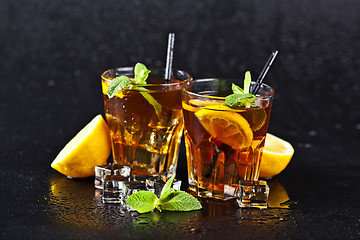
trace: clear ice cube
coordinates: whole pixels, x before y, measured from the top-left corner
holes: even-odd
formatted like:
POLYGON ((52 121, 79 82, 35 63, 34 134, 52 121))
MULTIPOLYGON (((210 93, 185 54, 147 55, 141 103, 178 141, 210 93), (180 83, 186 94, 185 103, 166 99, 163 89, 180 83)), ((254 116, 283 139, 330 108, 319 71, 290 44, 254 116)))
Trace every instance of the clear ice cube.
POLYGON ((129 178, 130 177, 131 169, 129 166, 123 166, 118 164, 114 164, 112 163, 110 164, 109 164, 98 166, 95 167, 95 180, 94 184, 97 189, 103 189, 104 181, 104 177, 107 175, 118 175, 129 178))
POLYGON ((146 183, 142 181, 127 181, 129 182, 125 182, 124 194, 125 200, 132 194, 142 190, 146 191, 150 191, 154 192, 154 189, 146 185, 146 183))
POLYGON ((128 179, 129 178, 118 175, 105 175, 103 182, 103 187, 102 202, 105 203, 122 203, 124 198, 125 184, 128 180, 128 179))
POLYGON ((245 181, 243 180, 239 182, 239 188, 237 194, 238 198, 237 201, 239 205, 239 207, 244 208, 248 208, 246 207, 265 209, 269 206, 268 205, 269 188, 266 182, 261 180, 257 181, 245 181))

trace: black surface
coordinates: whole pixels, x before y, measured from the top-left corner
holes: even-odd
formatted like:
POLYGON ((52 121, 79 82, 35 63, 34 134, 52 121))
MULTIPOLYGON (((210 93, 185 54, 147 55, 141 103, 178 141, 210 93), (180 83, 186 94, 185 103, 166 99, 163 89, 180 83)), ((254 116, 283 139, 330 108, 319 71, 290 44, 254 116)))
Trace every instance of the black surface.
MULTIPOLYGON (((136 239, 332 239, 358 239, 360 235, 359 183, 360 177, 360 161, 358 152, 360 144, 360 113, 358 105, 360 64, 360 2, 356 0, 287 1, 283 0, 257 1, 133 1, 18 1, 2 0, 0 4, 0 86, 1 231, 1 239, 102 239, 106 237, 136 239), (168 213, 129 216, 119 212, 117 205, 102 205, 96 201, 92 179, 80 180, 69 180, 50 168, 50 164, 62 147, 88 122, 98 113, 103 113, 102 98, 100 87, 100 75, 105 69, 121 66, 133 66, 137 61, 156 67, 165 65, 168 32, 176 32, 174 67, 188 71, 195 77, 242 77, 247 69, 257 76, 273 49, 279 50, 279 54, 265 81, 276 89, 276 93, 269 131, 291 142, 295 149, 295 155, 286 170, 269 183, 285 189, 290 198, 289 209, 239 210, 233 202, 204 201, 204 210, 197 212, 180 214, 168 213)), ((177 177, 186 181, 185 151, 181 151, 177 177)))

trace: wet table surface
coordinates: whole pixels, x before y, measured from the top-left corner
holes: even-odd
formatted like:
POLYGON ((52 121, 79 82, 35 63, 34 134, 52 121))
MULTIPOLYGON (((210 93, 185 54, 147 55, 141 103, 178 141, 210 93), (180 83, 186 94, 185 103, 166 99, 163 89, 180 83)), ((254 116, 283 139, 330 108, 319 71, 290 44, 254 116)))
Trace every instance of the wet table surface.
MULTIPOLYGON (((160 1, 109 1, 105 3, 84 1, 52 1, 48 3, 37 1, 15 1, 5 0, 0 2, 0 137, 0 171, 1 175, 0 190, 0 239, 103 239, 107 238, 132 239, 351 239, 360 239, 360 158, 358 152, 360 144, 360 113, 358 103, 360 84, 358 80, 360 74, 359 15, 360 4, 357 0, 335 1, 330 0, 312 1, 222 1, 209 0, 204 3, 187 0, 164 3, 160 1), (268 182, 270 189, 269 210, 239 209, 235 201, 202 200, 203 210, 181 213, 168 212, 141 214, 122 212, 117 204, 101 204, 95 190, 92 178, 72 180, 51 169, 50 164, 65 144, 96 115, 103 112, 99 75, 108 68, 119 66, 133 66, 138 60, 149 66, 165 66, 167 35, 170 31, 176 32, 174 67, 188 71, 195 77, 237 77, 250 69, 254 76, 258 75, 272 50, 280 51, 265 81, 276 89, 276 94, 269 127, 270 132, 289 141, 295 147, 295 155, 286 170, 268 182)), ((186 190, 187 173, 184 148, 181 147, 177 178, 183 181, 182 189, 186 190)))
MULTIPOLYGON (((28 162, 14 163, 2 163, 2 174, 4 179, 1 190, 2 237, 6 239, 11 238, 22 238, 22 236, 45 238, 49 236, 53 238, 78 239, 92 239, 116 236, 120 238, 135 239, 195 239, 204 238, 209 239, 246 238, 302 239, 344 237, 348 239, 359 237, 359 187, 356 183, 359 179, 359 167, 357 157, 348 154, 355 145, 350 145, 339 148, 336 142, 319 146, 315 144, 321 139, 314 140, 306 147, 295 147, 296 154, 287 169, 277 177, 267 181, 270 187, 269 210, 239 209, 235 201, 200 200, 204 208, 198 211, 178 213, 170 212, 155 212, 144 214, 122 211, 118 204, 102 204, 94 185, 94 178, 77 180, 69 179, 50 168, 48 163, 34 165, 37 161, 37 154, 31 148, 20 150, 15 155, 19 159, 26 159, 28 162), (331 155, 323 154, 328 148, 333 149, 331 155), (339 163, 329 163, 331 158, 339 159, 339 163)), ((186 182, 186 171, 180 171, 183 166, 179 165, 178 178, 186 182)), ((303 146, 296 139, 292 141, 295 146, 303 146)), ((179 161, 184 164, 184 156, 179 161)))

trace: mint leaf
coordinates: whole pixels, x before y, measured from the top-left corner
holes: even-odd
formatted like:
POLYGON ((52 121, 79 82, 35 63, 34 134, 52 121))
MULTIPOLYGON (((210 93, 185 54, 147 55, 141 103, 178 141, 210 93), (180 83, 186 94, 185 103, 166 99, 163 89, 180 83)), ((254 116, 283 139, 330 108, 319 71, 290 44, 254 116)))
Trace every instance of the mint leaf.
POLYGON ((138 191, 138 192, 131 194, 127 200, 126 201, 127 204, 131 207, 136 210, 140 213, 143 213, 152 211, 155 207, 156 203, 158 200, 157 196, 152 192, 148 191, 138 191))
POLYGON ((165 193, 169 191, 169 189, 171 189, 172 184, 175 177, 175 174, 173 174, 171 178, 167 181, 163 188, 161 192, 161 196, 165 194, 165 193))
POLYGON ((145 65, 140 63, 138 63, 135 65, 134 72, 134 76, 135 84, 137 84, 142 85, 147 84, 146 79, 147 79, 149 74, 151 71, 147 69, 145 65))
POLYGON ((189 211, 201 209, 202 207, 200 203, 196 198, 189 194, 183 191, 176 190, 172 188, 171 188, 173 181, 175 177, 175 173, 166 183, 162 190, 160 198, 156 205, 157 205, 156 208, 160 210, 179 211, 189 211))
POLYGON ((115 96, 116 94, 127 86, 133 83, 131 79, 126 76, 120 76, 115 78, 114 78, 111 83, 107 91, 109 99, 115 96))
POLYGON ((148 103, 154 107, 156 113, 160 120, 161 109, 161 105, 156 101, 152 95, 146 92, 144 92, 140 91, 140 92, 144 98, 148 101, 148 103))
POLYGON ((243 94, 244 92, 245 91, 238 86, 234 84, 232 84, 232 89, 233 93, 236 93, 243 94))
POLYGON ((226 97, 225 102, 225 104, 231 107, 231 108, 235 108, 245 106, 246 104, 254 102, 255 98, 255 96, 249 93, 245 94, 234 93, 226 97))
POLYGON ((199 201, 193 196, 183 191, 175 190, 175 191, 171 193, 172 197, 169 201, 166 202, 161 204, 161 208, 162 210, 173 211, 189 211, 198 210, 202 208, 202 207, 199 201))
POLYGON ((250 88, 251 80, 251 75, 249 71, 248 70, 245 74, 244 85, 244 93, 246 94, 251 92, 249 92, 250 88))
POLYGON ((238 86, 234 84, 232 84, 232 88, 233 94, 230 95, 225 98, 225 102, 224 105, 226 105, 232 108, 239 108, 243 107, 248 108, 252 106, 252 103, 254 106, 255 96, 255 95, 249 93, 250 89, 251 79, 251 75, 249 71, 248 70, 245 74, 244 83, 244 89, 243 89, 238 86))
POLYGON ((157 115, 160 120, 160 116, 162 108, 161 106, 150 93, 145 93, 148 91, 146 88, 135 86, 138 85, 143 85, 147 84, 146 79, 148 78, 149 74, 151 71, 147 69, 145 65, 140 63, 137 63, 134 68, 134 82, 129 78, 126 76, 122 76, 114 78, 111 83, 108 89, 108 94, 109 98, 111 98, 117 94, 117 93, 129 85, 133 84, 132 85, 129 89, 138 90, 142 95, 149 103, 149 104, 153 106, 157 115))
POLYGON ((175 189, 171 188, 175 175, 175 173, 166 183, 163 188, 161 192, 160 197, 158 204, 162 205, 161 204, 166 202, 170 200, 171 198, 171 194, 176 191, 175 189))
POLYGON ((134 85, 133 84, 130 88, 131 90, 135 90, 139 91, 142 96, 146 99, 149 104, 153 106, 158 117, 160 120, 160 116, 162 107, 150 93, 148 93, 148 89, 134 85))
POLYGON ((161 212, 162 210, 175 211, 189 211, 198 210, 202 208, 201 204, 195 197, 191 195, 186 192, 177 190, 171 188, 175 175, 175 173, 166 183, 163 188, 161 193, 160 200, 153 192, 147 191, 140 191, 130 195, 126 202, 129 206, 136 210, 140 213, 144 213, 149 212, 156 208, 161 212))

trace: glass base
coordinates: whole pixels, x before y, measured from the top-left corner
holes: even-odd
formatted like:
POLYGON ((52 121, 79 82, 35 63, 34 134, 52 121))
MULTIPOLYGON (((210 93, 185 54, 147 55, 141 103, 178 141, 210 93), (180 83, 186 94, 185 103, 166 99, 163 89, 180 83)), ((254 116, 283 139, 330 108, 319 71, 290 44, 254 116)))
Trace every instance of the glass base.
POLYGON ((253 208, 266 209, 268 206, 267 201, 268 203, 269 189, 269 188, 266 182, 267 181, 245 181, 243 180, 239 182, 239 187, 237 195, 238 197, 237 201, 239 205, 239 207, 244 208, 253 208))
POLYGON ((228 200, 232 199, 237 198, 236 192, 237 188, 231 186, 225 185, 224 187, 224 191, 215 191, 202 188, 197 188, 193 185, 190 185, 189 187, 189 191, 193 192, 194 195, 203 198, 211 198, 225 201, 228 200))
POLYGON ((175 174, 171 172, 167 172, 160 174, 137 174, 136 172, 132 171, 130 176, 130 180, 133 181, 138 181, 142 182, 147 180, 150 179, 158 178, 159 179, 163 179, 164 182, 175 174))

